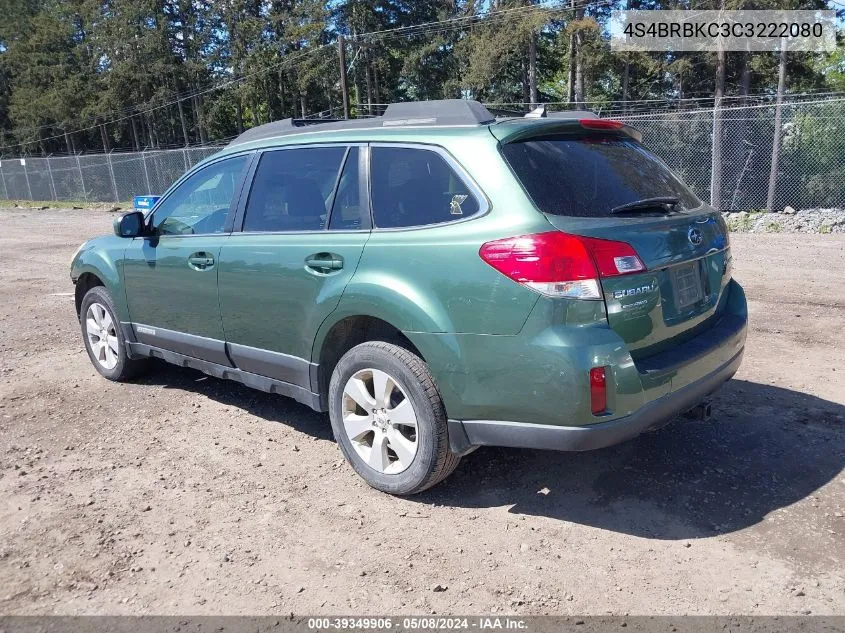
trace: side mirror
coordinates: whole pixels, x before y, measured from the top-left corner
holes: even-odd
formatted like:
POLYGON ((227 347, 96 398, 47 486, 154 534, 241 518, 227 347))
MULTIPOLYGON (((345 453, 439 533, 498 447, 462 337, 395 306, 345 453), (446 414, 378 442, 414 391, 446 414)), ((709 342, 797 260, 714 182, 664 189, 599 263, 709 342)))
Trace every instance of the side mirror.
POLYGON ((142 212, 138 211, 133 211, 124 214, 118 218, 115 219, 113 224, 115 233, 118 237, 133 238, 143 234, 144 226, 144 216, 142 212))

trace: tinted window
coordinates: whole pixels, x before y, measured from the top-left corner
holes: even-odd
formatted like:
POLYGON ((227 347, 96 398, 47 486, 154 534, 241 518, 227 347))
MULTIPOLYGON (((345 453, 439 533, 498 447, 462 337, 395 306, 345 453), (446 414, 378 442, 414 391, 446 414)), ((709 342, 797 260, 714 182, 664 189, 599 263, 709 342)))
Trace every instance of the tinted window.
POLYGON ((580 137, 553 137, 506 144, 502 149, 504 156, 536 205, 542 212, 559 215, 589 217, 608 216, 613 207, 647 198, 662 196, 677 196, 685 208, 697 208, 701 203, 670 171, 660 160, 636 142, 626 137, 596 135, 580 137))
POLYGON ((374 147, 372 151, 371 178, 372 200, 375 225, 384 228, 426 225, 445 222, 473 215, 479 211, 479 203, 465 184, 440 154, 429 149, 374 147))
POLYGON ((261 158, 253 181, 247 205, 243 231, 299 231, 320 230, 325 227, 328 205, 334 190, 341 164, 346 151, 345 147, 303 148, 265 152, 261 158))
POLYGON ((240 181, 242 172, 247 162, 247 156, 240 156, 215 162, 191 175, 163 200, 155 211, 152 222, 155 233, 159 235, 174 235, 220 233, 224 231, 226 219, 236 188, 240 181))
POLYGON ((359 163, 359 153, 357 147, 352 147, 347 157, 340 180, 332 209, 329 225, 329 230, 357 230, 363 227, 367 228, 369 223, 367 217, 369 211, 363 208, 360 202, 359 163))

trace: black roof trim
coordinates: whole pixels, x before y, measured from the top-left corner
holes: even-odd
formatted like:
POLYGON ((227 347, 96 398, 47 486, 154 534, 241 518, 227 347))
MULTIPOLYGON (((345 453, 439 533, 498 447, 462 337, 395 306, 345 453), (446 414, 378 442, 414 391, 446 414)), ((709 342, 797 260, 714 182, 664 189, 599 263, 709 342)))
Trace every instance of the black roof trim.
POLYGON ((304 128, 320 125, 320 130, 343 130, 426 125, 438 126, 451 125, 482 125, 495 122, 495 118, 483 105, 476 101, 453 99, 432 101, 392 103, 388 105, 383 116, 350 120, 336 119, 287 119, 273 122, 252 128, 244 132, 232 141, 229 146, 302 132, 304 128))

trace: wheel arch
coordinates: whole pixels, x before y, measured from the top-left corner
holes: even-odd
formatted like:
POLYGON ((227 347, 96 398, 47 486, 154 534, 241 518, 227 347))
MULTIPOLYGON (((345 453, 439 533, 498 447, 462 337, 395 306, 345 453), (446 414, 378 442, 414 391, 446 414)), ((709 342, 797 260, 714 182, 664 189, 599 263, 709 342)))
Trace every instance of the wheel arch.
POLYGON ((81 319, 81 307, 83 299, 90 289, 100 286, 105 286, 104 282, 95 274, 91 272, 84 272, 78 278, 75 285, 75 305, 77 317, 81 319))
POLYGON ((349 314, 324 322, 315 340, 312 355, 312 361, 317 364, 317 375, 311 379, 316 382, 312 387, 320 396, 322 404, 327 408, 328 385, 333 371, 341 357, 355 346, 368 341, 383 341, 398 345, 417 355, 425 362, 424 354, 399 328, 387 321, 369 314, 349 314))
POLYGON ((121 276, 115 261, 108 255, 112 253, 105 253, 98 249, 90 248, 82 250, 74 261, 71 268, 71 276, 75 285, 75 302, 78 315, 84 295, 94 286, 104 286, 111 296, 120 321, 128 321, 129 317, 125 294, 121 281, 121 276))

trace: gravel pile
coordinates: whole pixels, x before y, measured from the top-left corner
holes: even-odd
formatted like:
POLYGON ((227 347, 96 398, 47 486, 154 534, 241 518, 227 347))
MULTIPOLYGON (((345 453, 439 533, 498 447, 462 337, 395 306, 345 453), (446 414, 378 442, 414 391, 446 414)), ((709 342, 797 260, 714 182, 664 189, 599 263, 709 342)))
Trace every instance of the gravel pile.
POLYGON ((845 209, 806 209, 797 211, 791 207, 787 207, 781 212, 724 212, 723 216, 731 231, 758 233, 764 232, 771 233, 789 232, 823 234, 838 233, 845 233, 845 209))

